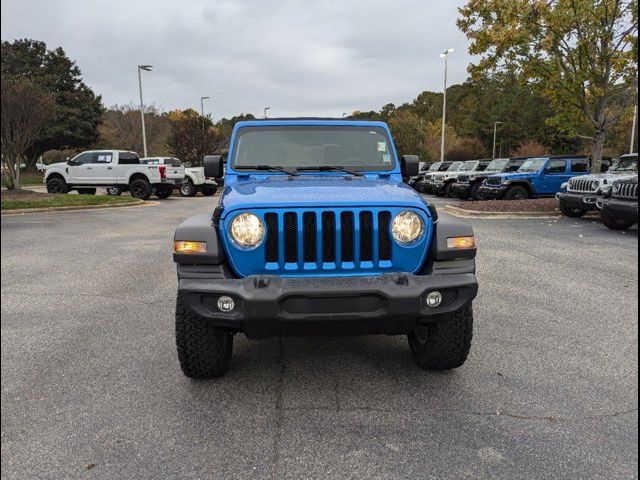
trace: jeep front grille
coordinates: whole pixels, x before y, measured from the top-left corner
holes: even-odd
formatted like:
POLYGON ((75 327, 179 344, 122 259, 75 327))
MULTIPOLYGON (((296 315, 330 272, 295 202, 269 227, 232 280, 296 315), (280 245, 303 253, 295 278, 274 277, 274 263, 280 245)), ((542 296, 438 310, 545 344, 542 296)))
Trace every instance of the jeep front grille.
POLYGON ((470 180, 470 176, 468 175, 461 175, 460 177, 459 175, 457 182, 461 184, 468 184, 470 180))
POLYGON ((638 200, 638 183, 624 183, 620 182, 622 183, 617 183, 614 187, 612 196, 617 199, 630 200, 638 200))
POLYGON ((500 186, 502 183, 502 178, 500 177, 489 177, 486 181, 487 185, 498 186, 500 186))
POLYGON ((578 178, 570 180, 568 190, 574 192, 591 193, 596 192, 599 186, 599 182, 592 180, 578 178))
POLYGON ((379 211, 375 213, 371 211, 341 211, 338 216, 334 211, 315 212, 287 212, 283 214, 265 213, 266 234, 265 247, 265 262, 273 264, 309 264, 332 263, 375 262, 391 260, 391 249, 390 226, 391 215, 389 211, 379 211))

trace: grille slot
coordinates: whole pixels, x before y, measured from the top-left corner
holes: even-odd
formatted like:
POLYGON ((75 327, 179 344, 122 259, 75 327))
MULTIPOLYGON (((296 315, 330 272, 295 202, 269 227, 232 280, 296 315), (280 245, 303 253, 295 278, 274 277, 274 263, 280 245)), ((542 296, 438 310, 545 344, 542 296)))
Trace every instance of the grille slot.
POLYGON ((373 258, 373 244, 372 246, 373 237, 372 212, 360 212, 359 216, 360 226, 360 257, 361 261, 371 261, 373 258))
POLYGON ((391 216, 390 212, 385 211, 383 212, 379 212, 378 217, 378 233, 379 255, 379 259, 387 261, 391 259, 391 250, 390 227, 390 222, 391 216))
POLYGON ((336 247, 335 238, 335 213, 331 212, 322 212, 322 254, 324 262, 335 262, 335 245, 336 247))
POLYGON ((276 213, 272 213, 265 214, 266 232, 267 236, 266 241, 265 258, 266 262, 273 263, 278 263, 278 249, 279 245, 278 232, 278 218, 276 213))
POLYGON ((341 244, 342 262, 354 262, 354 218, 352 212, 342 212, 340 216, 341 226, 341 244))
POLYGON ((286 263, 297 263, 297 251, 298 247, 297 236, 297 214, 290 212, 284 214, 284 255, 286 263))
POLYGON ((312 212, 305 212, 303 215, 303 235, 304 243, 303 250, 304 248, 303 257, 305 263, 311 263, 316 262, 316 215, 312 212))

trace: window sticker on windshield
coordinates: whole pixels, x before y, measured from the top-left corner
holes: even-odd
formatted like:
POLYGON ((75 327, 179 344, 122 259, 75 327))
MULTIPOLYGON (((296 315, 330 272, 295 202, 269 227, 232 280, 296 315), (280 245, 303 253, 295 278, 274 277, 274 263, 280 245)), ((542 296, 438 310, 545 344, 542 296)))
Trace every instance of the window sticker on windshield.
POLYGON ((382 155, 382 162, 386 164, 391 163, 391 155, 388 153, 386 153, 382 155))
POLYGON ((387 150, 386 142, 377 142, 377 151, 380 152, 386 152, 387 150))

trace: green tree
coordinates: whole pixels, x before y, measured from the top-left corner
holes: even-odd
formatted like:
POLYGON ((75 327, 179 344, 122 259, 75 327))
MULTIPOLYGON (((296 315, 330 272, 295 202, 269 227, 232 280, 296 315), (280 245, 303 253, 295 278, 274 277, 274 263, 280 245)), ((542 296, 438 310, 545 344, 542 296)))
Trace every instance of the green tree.
POLYGON ((426 148, 425 141, 425 124, 418 116, 406 109, 402 110, 396 110, 391 116, 388 121, 389 127, 393 136, 395 145, 399 155, 410 154, 416 154, 420 156, 421 161, 431 161, 432 157, 426 148))
POLYGON ((214 126, 210 116, 203 116, 191 108, 183 111, 176 110, 169 113, 168 117, 171 123, 171 132, 167 140, 167 144, 170 151, 184 162, 190 163, 193 165, 200 165, 204 155, 217 153, 226 147, 227 139, 221 133, 219 129, 214 126))
POLYGON ((603 147, 606 133, 637 98, 637 0, 470 0, 460 9, 461 17, 457 24, 471 41, 470 54, 482 56, 481 61, 469 68, 474 75, 504 70, 536 83, 546 97, 550 99, 555 115, 550 121, 570 131, 576 131, 586 117, 592 127, 594 171, 600 171, 603 147))
POLYGON ((87 148, 99 139, 98 128, 103 110, 100 98, 82 81, 81 72, 77 65, 67 57, 62 48, 48 50, 45 42, 26 39, 12 42, 3 41, 1 45, 1 56, 0 69, 3 76, 7 76, 27 78, 42 90, 54 95, 56 100, 54 119, 44 126, 27 152, 29 163, 34 163, 35 159, 46 151, 55 148, 87 148))
POLYGON ((2 76, 1 81, 1 108, 0 112, 1 136, 0 140, 3 170, 7 175, 9 189, 20 189, 20 166, 24 159, 27 151, 32 145, 44 126, 54 117, 54 96, 45 92, 28 79, 2 76))

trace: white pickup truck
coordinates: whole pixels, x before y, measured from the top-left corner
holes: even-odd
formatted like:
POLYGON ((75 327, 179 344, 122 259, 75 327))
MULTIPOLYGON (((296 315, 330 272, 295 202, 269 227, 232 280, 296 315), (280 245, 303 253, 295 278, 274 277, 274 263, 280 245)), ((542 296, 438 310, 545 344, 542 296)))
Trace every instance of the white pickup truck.
POLYGON ((179 181, 168 178, 167 173, 167 167, 163 165, 148 165, 142 164, 137 153, 129 151, 111 150, 93 150, 83 152, 67 161, 45 166, 44 182, 49 193, 66 193, 72 190, 77 190, 79 194, 95 194, 97 187, 106 187, 112 192, 129 191, 133 197, 146 200, 153 194, 160 198, 168 198, 179 181))
POLYGON ((175 171, 176 177, 181 171, 181 179, 185 179, 178 186, 180 193, 183 197, 191 197, 196 195, 199 190, 205 196, 211 196, 215 194, 217 190, 217 185, 214 179, 205 177, 204 171, 204 167, 186 167, 178 158, 172 157, 146 157, 140 160, 143 164, 167 165, 167 178, 172 178, 170 172, 175 171))

